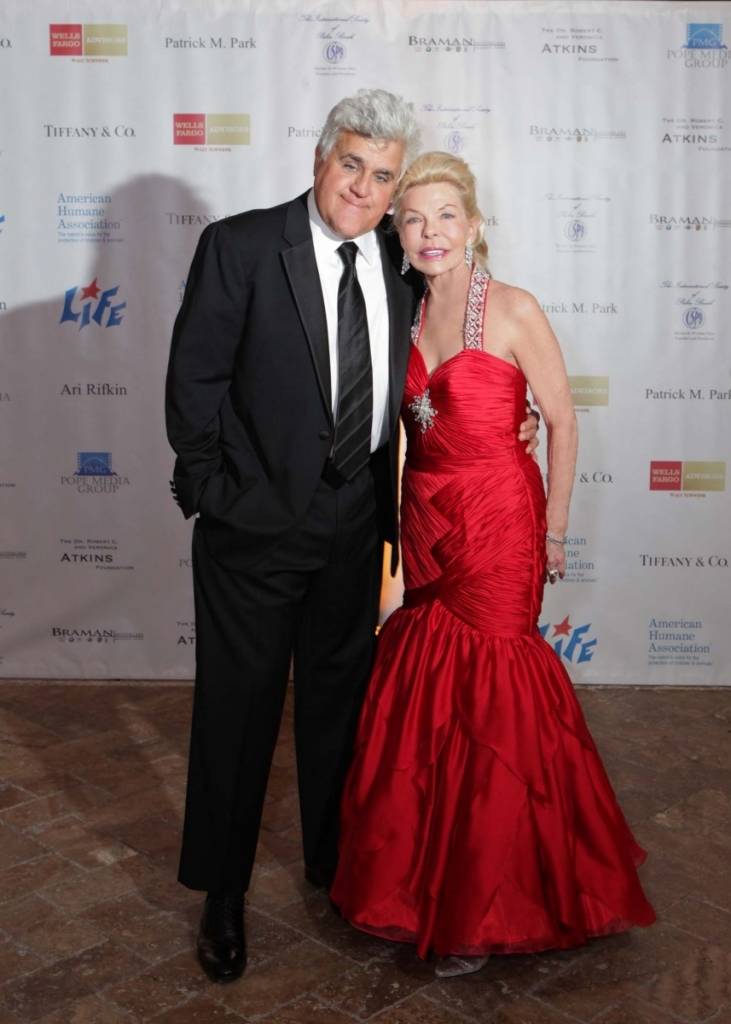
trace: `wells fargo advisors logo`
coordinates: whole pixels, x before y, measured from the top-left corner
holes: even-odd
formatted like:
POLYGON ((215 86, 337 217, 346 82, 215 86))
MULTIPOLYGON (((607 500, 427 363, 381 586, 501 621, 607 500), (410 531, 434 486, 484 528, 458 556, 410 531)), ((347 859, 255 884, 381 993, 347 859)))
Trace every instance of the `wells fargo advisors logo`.
POLYGON ((49 26, 50 56, 94 57, 127 56, 128 50, 127 24, 101 24, 55 23, 49 26))
POLYGON ((725 491, 726 479, 726 463, 722 461, 673 461, 662 460, 650 462, 650 470, 649 489, 667 491, 714 492, 725 491))
POLYGON ((173 143, 177 145, 229 147, 235 145, 250 145, 250 115, 246 113, 209 114, 201 113, 175 113, 173 117, 173 143))

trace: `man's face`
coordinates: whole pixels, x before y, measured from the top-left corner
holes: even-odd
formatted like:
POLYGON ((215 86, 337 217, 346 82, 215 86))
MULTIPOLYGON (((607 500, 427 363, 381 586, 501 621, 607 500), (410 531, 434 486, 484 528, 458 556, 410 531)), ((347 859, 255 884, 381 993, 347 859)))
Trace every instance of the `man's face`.
POLYGON ((405 146, 400 141, 375 139, 348 132, 341 132, 327 157, 323 158, 316 152, 314 172, 314 195, 320 215, 331 230, 344 239, 355 238, 376 227, 389 208, 401 170, 405 146))

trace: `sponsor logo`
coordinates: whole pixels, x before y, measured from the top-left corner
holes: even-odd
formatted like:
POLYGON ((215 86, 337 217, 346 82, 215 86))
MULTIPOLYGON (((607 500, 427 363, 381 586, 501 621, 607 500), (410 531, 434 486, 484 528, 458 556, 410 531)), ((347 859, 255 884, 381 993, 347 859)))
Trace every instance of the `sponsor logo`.
POLYGON ((437 133, 441 139, 440 147, 456 155, 462 154, 477 137, 482 143, 488 127, 486 120, 491 111, 489 107, 481 104, 458 106, 427 103, 422 106, 424 124, 437 133))
POLYGON ((492 49, 506 49, 506 41, 498 40, 482 40, 475 37, 444 33, 435 35, 423 35, 409 34, 408 39, 408 47, 415 52, 432 53, 448 52, 461 54, 492 49))
POLYGON ((287 139, 311 139, 318 140, 322 131, 322 126, 315 127, 313 126, 305 126, 287 125, 287 139))
POLYGON ((679 281, 663 280, 659 287, 668 290, 668 295, 673 292, 673 332, 676 340, 696 342, 701 341, 716 341, 716 326, 719 311, 715 308, 717 299, 723 297, 723 293, 728 291, 728 285, 724 282, 717 280, 706 282, 679 281))
POLYGON ((704 624, 702 620, 682 617, 678 618, 654 617, 649 619, 647 635, 648 645, 648 665, 689 665, 708 666, 712 665, 712 645, 703 638, 704 624))
POLYGON ((14 550, 2 550, 0 553, 0 559, 11 560, 23 560, 27 558, 27 552, 14 550))
POLYGON ((689 147, 699 152, 711 152, 730 151, 731 146, 724 144, 725 127, 723 118, 715 117, 701 117, 677 116, 677 117, 662 117, 661 145, 665 146, 678 147, 689 147))
POLYGON ((127 56, 128 49, 127 28, 126 24, 66 24, 50 24, 49 29, 51 56, 83 57, 94 57, 127 56))
POLYGON ((699 388, 685 387, 657 388, 645 387, 644 393, 645 400, 657 401, 703 401, 707 400, 716 401, 731 401, 731 388, 725 389, 714 387, 703 387, 699 388))
POLYGON ((649 217, 649 223, 659 231, 674 231, 703 232, 731 227, 731 219, 722 219, 700 214, 678 214, 678 215, 651 213, 649 217))
POLYGON ((550 205, 556 222, 557 232, 555 246, 558 253, 591 254, 598 252, 599 244, 606 229, 606 222, 611 198, 600 194, 585 195, 571 195, 548 193, 545 198, 550 205))
POLYGON ((359 29, 368 24, 371 20, 367 15, 342 14, 330 7, 326 13, 307 13, 298 15, 298 20, 307 26, 303 32, 299 26, 299 33, 305 40, 309 37, 314 48, 313 58, 315 75, 323 76, 353 76, 359 69, 353 62, 353 56, 357 51, 357 38, 359 29))
POLYGON ((610 472, 602 470, 587 470, 576 473, 576 483, 585 485, 589 484, 594 485, 606 485, 614 483, 613 476, 610 472))
POLYGON ((71 487, 79 494, 115 493, 120 489, 130 484, 129 478, 119 474, 112 469, 111 452, 97 452, 82 451, 77 453, 77 470, 71 475, 61 475, 60 480, 61 486, 71 487))
POLYGON ((550 143, 555 142, 568 142, 583 143, 603 141, 625 141, 627 136, 625 130, 600 130, 595 128, 564 126, 554 126, 531 124, 529 128, 529 135, 534 141, 550 143))
POLYGON ((59 139, 89 139, 132 138, 136 136, 135 129, 128 125, 120 124, 112 126, 108 125, 80 125, 73 126, 44 123, 43 128, 46 138, 59 139))
POLYGON ((336 40, 325 43, 322 53, 323 58, 331 65, 339 64, 346 56, 345 45, 336 40))
POLYGON ((78 323, 79 331, 93 322, 100 327, 107 328, 120 325, 123 319, 123 312, 128 302, 112 303, 119 290, 119 285, 102 290, 95 277, 88 286, 74 286, 66 290, 63 307, 59 323, 71 322, 78 323))
POLYGON ((620 314, 617 303, 613 302, 577 301, 563 302, 550 302, 542 303, 542 310, 548 315, 604 315, 611 316, 620 314))
POLYGON ((2 234, 6 223, 6 214, 2 213, 0 213, 0 234, 2 234))
POLYGON ((105 243, 122 241, 121 222, 111 217, 112 195, 92 192, 76 193, 59 192, 56 197, 57 238, 59 242, 82 242, 105 243))
POLYGON ((118 570, 127 571, 135 569, 132 564, 119 564, 119 544, 115 538, 60 538, 60 546, 61 552, 59 558, 61 564, 111 571, 118 570))
POLYGON ((607 53, 603 26, 588 26, 572 25, 567 27, 543 26, 541 32, 542 42, 540 48, 541 54, 553 57, 573 59, 579 62, 617 62, 619 58, 607 53))
POLYGON ((716 554, 699 556, 693 555, 662 555, 642 553, 638 556, 642 568, 728 568, 728 557, 716 554))
POLYGON ((589 539, 582 535, 568 536, 565 548, 566 569, 564 582, 571 583, 594 583, 598 581, 597 569, 589 550, 589 539))
POLYGON ((722 461, 682 461, 652 460, 650 466, 649 490, 696 492, 703 493, 725 491, 726 463, 722 461))
POLYGON ((69 644, 76 643, 87 643, 108 644, 126 640, 141 640, 145 638, 143 633, 122 632, 110 627, 104 627, 52 626, 50 632, 51 637, 61 643, 69 644))
POLYGON ((177 113, 173 116, 173 145, 186 145, 198 148, 206 147, 226 150, 233 146, 250 145, 250 115, 242 113, 229 114, 177 113))
POLYGON ((539 632, 550 644, 560 657, 573 664, 578 664, 591 661, 594 655, 597 642, 597 638, 589 635, 591 628, 591 622, 576 626, 571 626, 569 614, 558 624, 545 623, 539 626, 539 632))
POLYGON ((128 392, 127 386, 106 381, 100 382, 72 383, 63 383, 60 388, 58 394, 64 397, 122 397, 127 396, 128 392))
POLYGON ((164 215, 167 221, 168 226, 185 226, 204 227, 220 219, 226 215, 196 213, 166 212, 164 215))
POLYGON ((575 407, 609 406, 609 377, 601 376, 570 376, 569 381, 575 407))
POLYGON ((686 40, 679 48, 667 50, 667 60, 687 68, 702 69, 712 68, 725 69, 728 63, 728 49, 723 40, 723 25, 719 23, 688 23, 686 27, 686 40))
POLYGON ((185 621, 176 621, 177 633, 176 646, 194 646, 196 638, 195 622, 185 621))
POLYGON ((212 36, 204 37, 200 35, 196 37, 191 36, 175 37, 169 36, 164 38, 164 49, 199 50, 205 49, 218 50, 228 49, 237 51, 242 50, 252 50, 257 48, 257 41, 252 35, 245 38, 234 36, 212 36))

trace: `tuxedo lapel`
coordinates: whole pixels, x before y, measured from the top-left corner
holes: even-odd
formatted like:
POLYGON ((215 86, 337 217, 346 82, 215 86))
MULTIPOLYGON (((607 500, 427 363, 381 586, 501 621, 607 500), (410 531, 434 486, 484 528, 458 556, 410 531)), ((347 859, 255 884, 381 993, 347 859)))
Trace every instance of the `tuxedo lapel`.
POLYGON ((332 422, 330 364, 326 315, 309 223, 305 194, 292 201, 287 212, 284 235, 287 246, 282 252, 284 269, 290 285, 312 359, 320 392, 328 417, 332 422))

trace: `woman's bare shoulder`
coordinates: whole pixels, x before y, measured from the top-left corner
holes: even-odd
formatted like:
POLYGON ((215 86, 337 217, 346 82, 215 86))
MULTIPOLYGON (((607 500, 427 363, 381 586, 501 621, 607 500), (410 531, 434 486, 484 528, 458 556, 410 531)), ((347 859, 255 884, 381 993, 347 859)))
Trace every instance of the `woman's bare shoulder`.
POLYGON ((543 312, 535 296, 525 289, 493 279, 490 284, 489 300, 493 305, 493 310, 506 317, 524 322, 543 317, 543 312))

